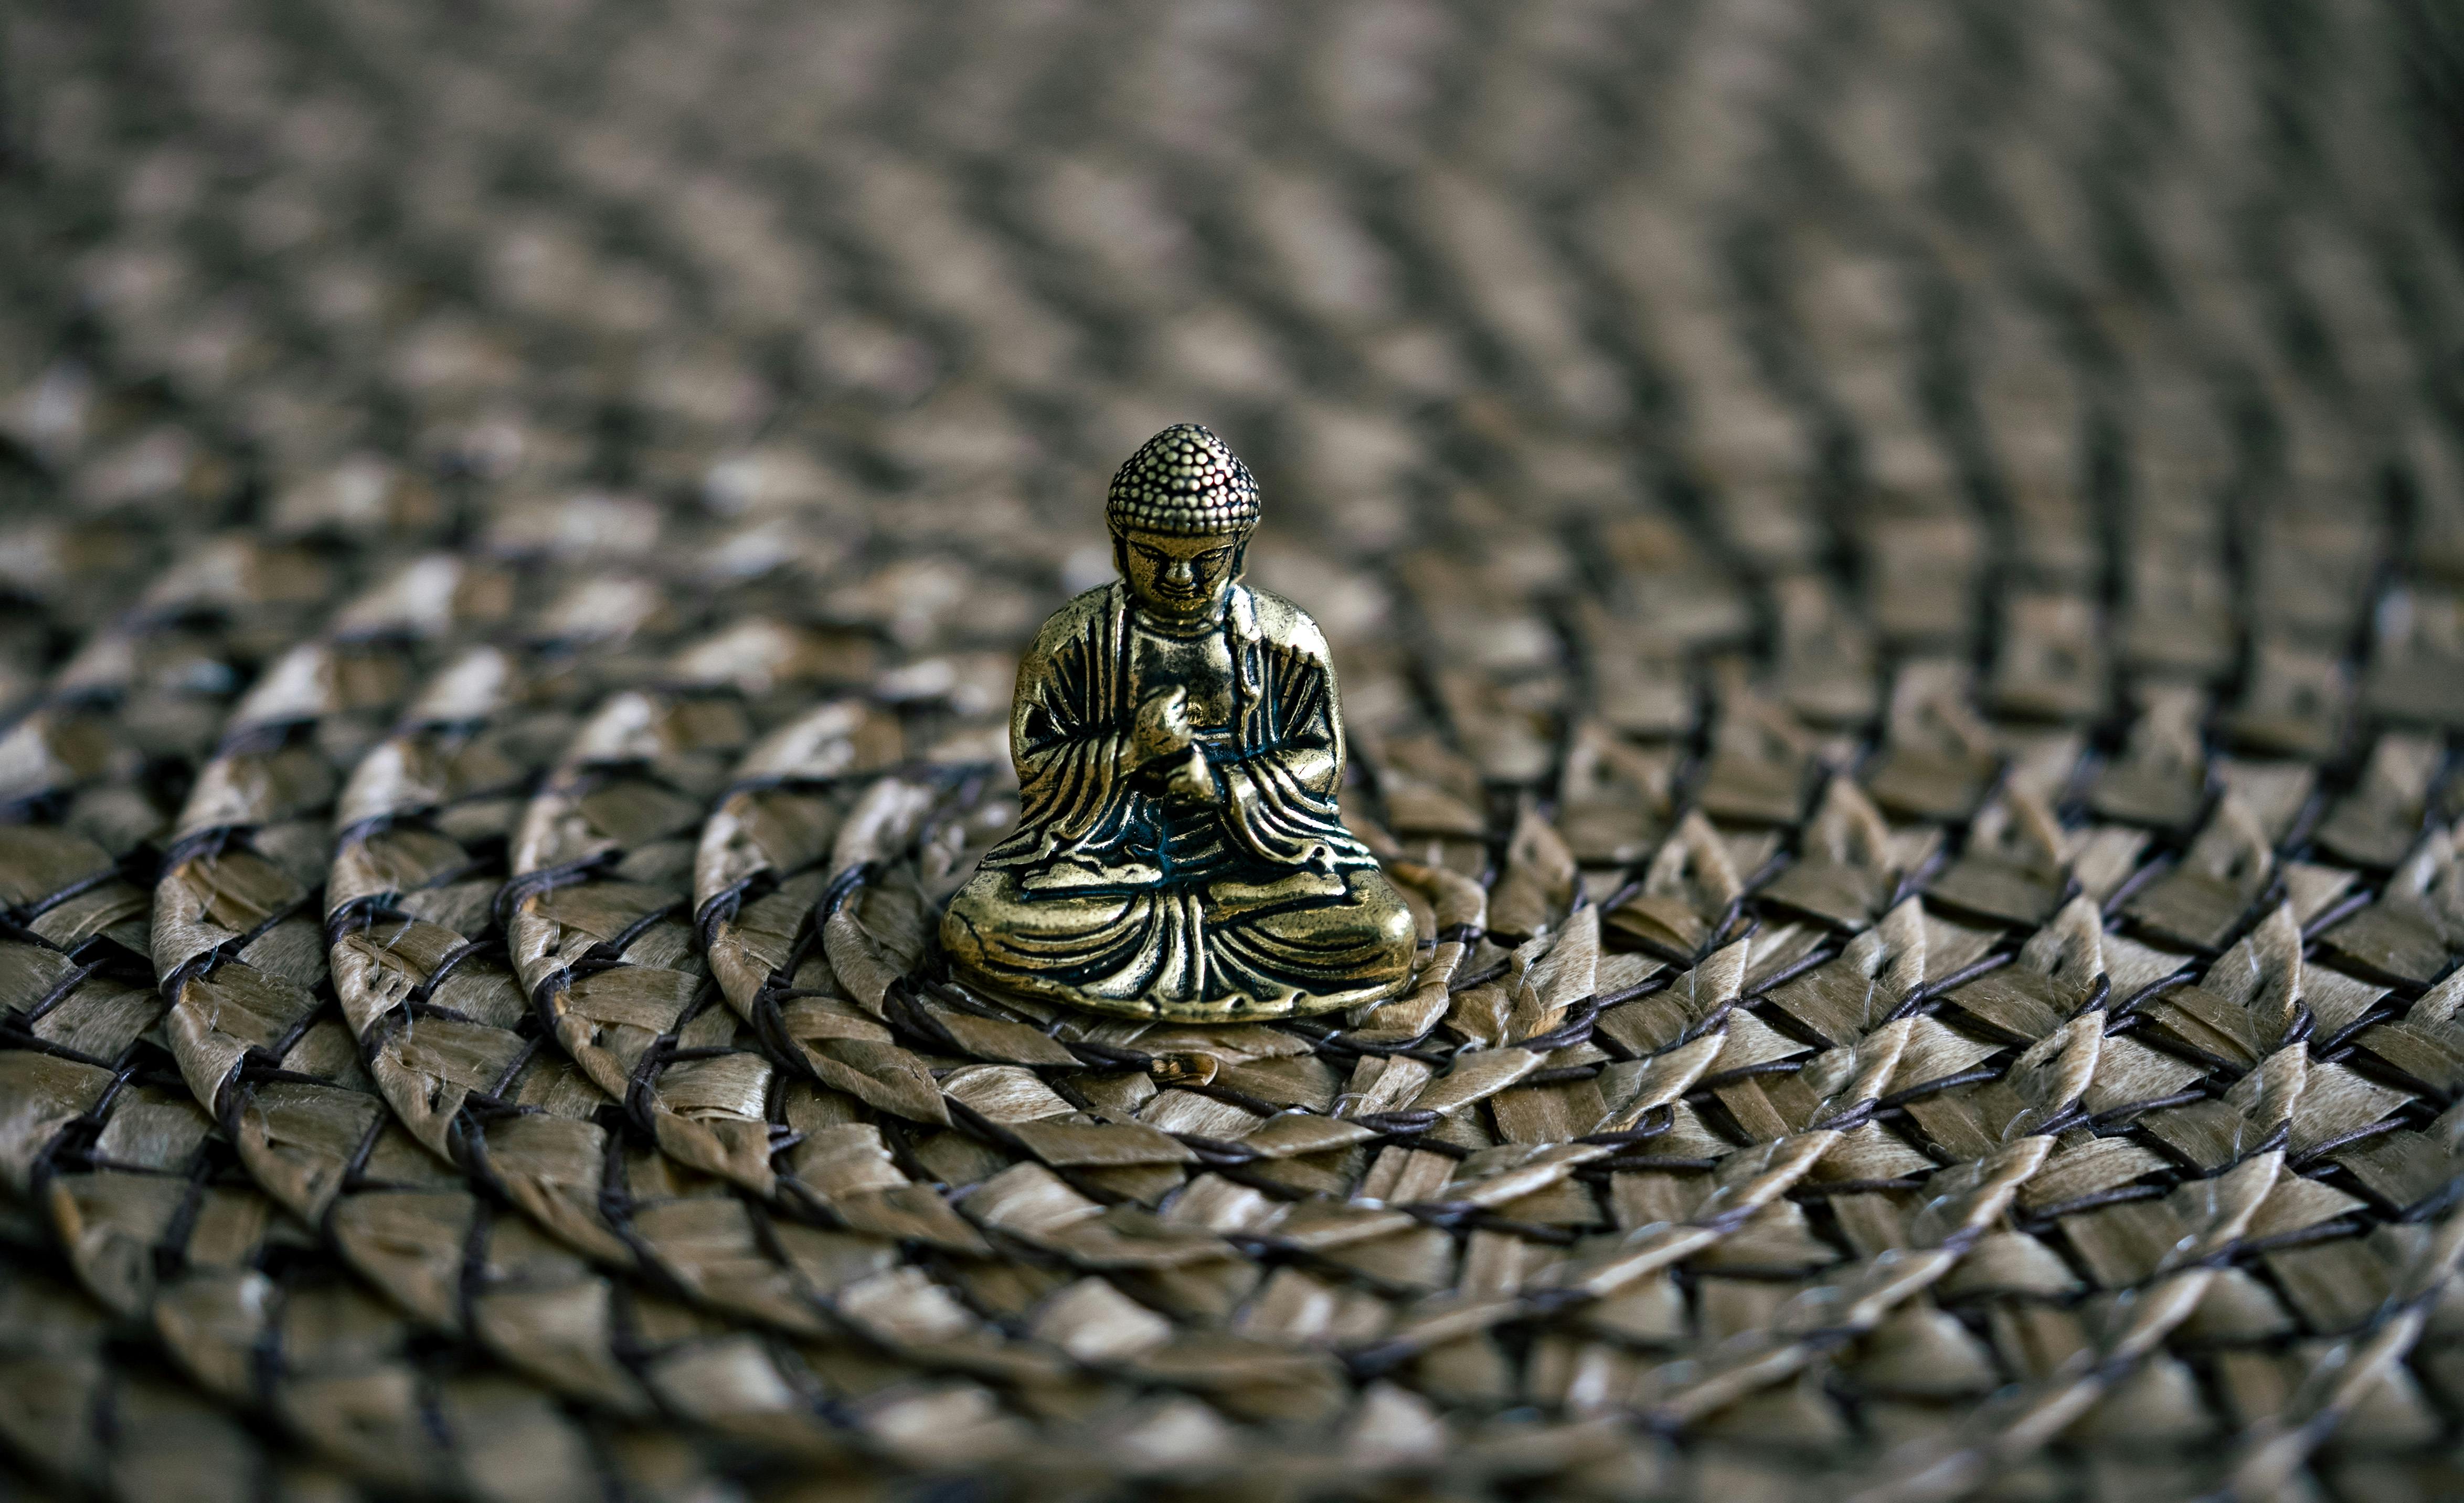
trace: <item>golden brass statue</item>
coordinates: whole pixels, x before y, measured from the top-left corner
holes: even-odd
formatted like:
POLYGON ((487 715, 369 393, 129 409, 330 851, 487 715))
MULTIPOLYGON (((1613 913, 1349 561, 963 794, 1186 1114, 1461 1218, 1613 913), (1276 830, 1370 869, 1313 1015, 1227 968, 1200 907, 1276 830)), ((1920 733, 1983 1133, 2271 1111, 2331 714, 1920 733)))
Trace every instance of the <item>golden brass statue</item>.
POLYGON ((1335 676, 1323 634, 1298 606, 1239 583, 1260 497, 1250 471, 1205 427, 1180 423, 1153 437, 1114 475, 1106 506, 1120 580, 1079 595, 1046 622, 1022 661, 1012 711, 1011 744, 1023 800, 1020 825, 953 898, 939 931, 957 977, 983 988, 1142 1017, 1231 1021, 1331 1010, 1394 994, 1408 980, 1416 926, 1405 902, 1341 821, 1337 802, 1345 756, 1335 676))

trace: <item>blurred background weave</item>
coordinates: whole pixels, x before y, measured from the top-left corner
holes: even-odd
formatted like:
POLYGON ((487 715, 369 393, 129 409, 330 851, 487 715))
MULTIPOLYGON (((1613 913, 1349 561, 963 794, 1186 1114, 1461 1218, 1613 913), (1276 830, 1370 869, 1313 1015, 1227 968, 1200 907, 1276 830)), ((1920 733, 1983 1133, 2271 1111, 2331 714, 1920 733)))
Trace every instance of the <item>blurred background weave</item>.
POLYGON ((869 1498, 2420 1499, 2464 1496, 2464 21, 2445 3, 1680 0, 785 3, 781 0, 28 0, 0 18, 0 1481, 35 1499, 820 1503, 869 1498), (1004 721, 1018 649, 1048 609, 1110 575, 1100 498, 1121 458, 1174 420, 1221 432, 1265 488, 1251 576, 1312 610, 1334 644, 1355 767, 1345 808, 1416 904, 1419 978, 1397 1002, 1308 1023, 1198 1029, 1006 1006, 938 984, 931 917, 1016 812, 1004 721))

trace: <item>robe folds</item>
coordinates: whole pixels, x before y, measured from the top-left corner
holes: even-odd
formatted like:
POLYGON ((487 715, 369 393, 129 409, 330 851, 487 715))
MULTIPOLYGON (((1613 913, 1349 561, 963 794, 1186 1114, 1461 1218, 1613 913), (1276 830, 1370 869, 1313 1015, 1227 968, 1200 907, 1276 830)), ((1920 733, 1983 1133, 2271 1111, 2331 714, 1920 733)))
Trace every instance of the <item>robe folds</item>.
POLYGON ((1234 586, 1221 623, 1230 676, 1226 724, 1193 719, 1199 756, 1220 795, 1211 803, 1167 793, 1155 776, 1124 765, 1140 701, 1170 685, 1138 683, 1135 637, 1145 627, 1118 583, 1081 594, 1048 620, 1021 666, 1010 736, 1022 794, 1021 822, 954 898, 942 925, 942 939, 958 976, 987 987, 1146 1016, 1247 1018, 1329 1009, 1393 993, 1406 978, 1415 945, 1409 910, 1364 846, 1343 827, 1336 803, 1345 762, 1336 683, 1324 637, 1304 611, 1270 593, 1234 586))

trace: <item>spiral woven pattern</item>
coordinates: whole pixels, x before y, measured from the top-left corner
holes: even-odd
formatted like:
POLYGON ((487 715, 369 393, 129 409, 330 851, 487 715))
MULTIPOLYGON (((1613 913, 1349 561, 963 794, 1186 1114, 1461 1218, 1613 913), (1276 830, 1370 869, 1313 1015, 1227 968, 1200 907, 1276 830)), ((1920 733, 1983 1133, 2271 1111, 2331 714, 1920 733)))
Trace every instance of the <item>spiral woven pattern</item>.
POLYGON ((1355 6, 737 0, 99 0, 0 16, 0 1493, 69 1503, 941 1503, 973 1499, 2427 1503, 2464 1489, 2464 258, 2457 239, 2464 35, 2434 3, 1365 1, 1355 6), (931 939, 941 906, 1017 814, 1006 723, 1019 652, 1052 608, 1111 574, 1093 498, 1141 441, 1169 442, 1152 523, 1255 506, 1247 472, 1187 415, 1226 433, 1276 493, 1247 567, 1326 630, 1352 755, 1343 810, 1415 909, 1414 980, 1392 1001, 1303 1022, 1185 1028, 995 1004, 947 984, 931 939))

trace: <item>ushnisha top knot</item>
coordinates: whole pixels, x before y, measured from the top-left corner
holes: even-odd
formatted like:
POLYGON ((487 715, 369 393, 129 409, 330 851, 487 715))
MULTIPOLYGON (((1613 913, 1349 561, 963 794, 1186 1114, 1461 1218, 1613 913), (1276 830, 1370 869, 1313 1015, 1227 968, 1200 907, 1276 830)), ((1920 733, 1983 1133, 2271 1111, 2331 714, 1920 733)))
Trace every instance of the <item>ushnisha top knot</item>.
POLYGON ((1108 494, 1107 522, 1113 531, 1133 530, 1186 536, 1243 533, 1254 527, 1261 515, 1259 488, 1249 469, 1217 436, 1200 424, 1181 423, 1165 429, 1139 448, 1114 475, 1108 494))

